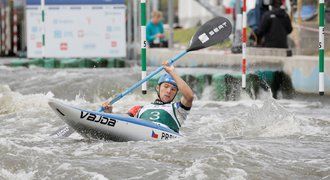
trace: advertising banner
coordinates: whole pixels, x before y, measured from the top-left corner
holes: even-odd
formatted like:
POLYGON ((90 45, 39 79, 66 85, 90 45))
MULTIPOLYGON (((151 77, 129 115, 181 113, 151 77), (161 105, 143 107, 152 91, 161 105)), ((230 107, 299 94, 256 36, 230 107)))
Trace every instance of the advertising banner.
POLYGON ((35 58, 42 57, 43 52, 45 57, 65 58, 72 57, 126 57, 126 38, 125 15, 125 8, 124 1, 119 0, 115 1, 107 0, 73 0, 69 1, 53 0, 46 0, 45 9, 45 20, 43 25, 42 21, 40 1, 30 0, 27 3, 26 13, 27 21, 27 48, 29 58, 35 58), (45 30, 45 48, 42 48, 42 39, 43 27, 45 30))

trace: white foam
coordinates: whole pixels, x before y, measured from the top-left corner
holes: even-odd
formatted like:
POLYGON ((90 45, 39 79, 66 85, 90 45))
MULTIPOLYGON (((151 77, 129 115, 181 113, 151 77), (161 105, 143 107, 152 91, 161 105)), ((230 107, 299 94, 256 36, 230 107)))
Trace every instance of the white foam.
POLYGON ((275 100, 269 97, 263 104, 260 108, 254 104, 250 109, 245 122, 244 132, 243 132, 245 136, 273 137, 279 136, 283 136, 292 135, 301 132, 300 126, 301 124, 299 119, 294 116, 294 114, 288 111, 275 100))
MULTIPOLYGON (((277 137, 295 135, 319 133, 322 129, 311 126, 307 118, 304 122, 301 117, 297 117, 294 113, 290 112, 277 101, 269 97, 267 100, 263 101, 258 100, 256 101, 251 101, 245 100, 233 102, 198 101, 194 104, 196 109, 206 108, 210 111, 225 107, 236 107, 242 105, 248 107, 247 113, 247 117, 241 116, 240 115, 227 118, 223 118, 221 114, 203 114, 198 121, 193 122, 188 120, 185 124, 186 127, 192 127, 197 134, 206 137, 217 137, 218 140, 222 141, 226 138, 239 137, 239 136, 256 137, 277 137)), ((240 114, 244 115, 244 111, 241 111, 240 114)))
POLYGON ((4 85, 0 84, 0 93, 3 94, 1 93, 6 93, 11 92, 11 90, 9 86, 8 85, 4 85))
POLYGON ((11 180, 23 179, 26 180, 34 179, 35 174, 37 171, 38 170, 28 172, 21 170, 20 170, 16 172, 12 172, 6 169, 1 169, 0 180, 1 178, 11 180))
POLYGON ((322 102, 317 101, 313 102, 307 101, 291 100, 287 100, 283 99, 281 100, 278 101, 278 102, 285 107, 290 108, 321 108, 325 106, 322 103, 322 102))
POLYGON ((69 170, 71 168, 71 164, 67 163, 65 163, 61 164, 60 166, 58 166, 56 170, 69 170))
POLYGON ((101 150, 103 150, 103 148, 104 144, 102 143, 97 143, 99 144, 88 145, 81 147, 75 150, 73 153, 74 156, 84 156, 92 154, 101 150))
POLYGON ((159 169, 154 168, 154 170, 146 173, 146 175, 150 176, 159 172, 160 172, 159 169))
POLYGON ((0 64, 0 69, 3 70, 12 70, 14 68, 0 64))
POLYGON ((227 172, 228 178, 230 180, 244 180, 246 179, 248 174, 243 169, 233 168, 228 168, 226 169, 225 170, 226 174, 227 172))
POLYGON ((204 160, 199 159, 197 160, 195 160, 191 166, 183 170, 182 174, 180 174, 178 178, 188 179, 192 178, 201 179, 207 179, 208 176, 205 174, 204 170, 205 168, 209 168, 211 167, 202 161, 204 160))
MULTIPOLYGON (((38 147, 36 146, 20 145, 24 143, 19 143, 22 142, 27 143, 25 142, 29 140, 26 138, 15 138, 7 139, 9 138, 3 139, 5 138, 0 138, 0 144, 6 147, 8 147, 8 149, 15 149, 19 152, 21 153, 24 152, 32 153, 37 152, 37 154, 54 155, 53 149, 50 147, 38 147)), ((32 141, 30 140, 30 142, 34 142, 32 141)))
POLYGON ((69 163, 64 163, 60 165, 56 168, 56 171, 72 171, 77 170, 81 172, 79 174, 84 176, 86 175, 91 177, 88 177, 88 179, 99 180, 108 180, 108 178, 101 174, 100 173, 87 171, 84 167, 77 167, 69 163))
POLYGON ((103 175, 96 172, 93 172, 85 170, 85 168, 79 167, 80 168, 76 168, 80 171, 81 171, 81 174, 88 175, 91 177, 88 179, 97 180, 108 180, 108 178, 103 175))
POLYGON ((299 120, 292 116, 282 119, 280 119, 276 122, 273 123, 275 124, 269 124, 265 126, 265 130, 264 128, 260 133, 260 137, 272 137, 283 136, 287 136, 300 133, 301 131, 300 123, 299 120))
MULTIPOLYGON (((210 137, 218 139, 220 141, 224 141, 224 137, 222 133, 223 133, 222 128, 223 127, 217 115, 208 115, 210 116, 205 116, 201 117, 201 119, 193 124, 188 124, 193 127, 198 127, 198 129, 194 129, 194 130, 198 136, 195 137, 199 137, 203 136, 207 138, 208 137, 210 137)), ((189 123, 191 123, 190 121, 189 123)))
POLYGON ((8 89, 3 92, 3 96, 0 97, 0 114, 4 114, 23 111, 34 111, 42 109, 49 108, 48 103, 47 103, 49 98, 52 97, 52 93, 48 92, 45 96, 45 94, 38 94, 22 95, 21 93, 9 91, 8 89))
POLYGON ((212 86, 205 86, 205 87, 202 93, 201 100, 204 101, 208 100, 212 100, 212 99, 214 96, 214 87, 212 86))

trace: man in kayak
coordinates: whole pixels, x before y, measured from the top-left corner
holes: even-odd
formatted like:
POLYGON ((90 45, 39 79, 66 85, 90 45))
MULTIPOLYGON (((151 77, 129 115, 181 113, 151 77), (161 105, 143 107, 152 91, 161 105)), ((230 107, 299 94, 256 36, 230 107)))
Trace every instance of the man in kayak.
MULTIPOLYGON (((167 73, 161 76, 158 81, 158 85, 156 87, 158 97, 153 103, 143 106, 135 106, 128 111, 128 113, 130 116, 152 121, 164 125, 168 127, 178 133, 181 125, 186 118, 192 106, 194 95, 192 90, 187 84, 175 71, 174 66, 169 66, 165 61, 163 64, 164 68, 167 73), (180 102, 173 102, 174 99, 178 92, 179 90, 182 95, 180 102)), ((106 102, 101 105, 105 108, 106 113, 112 113, 112 106, 106 102)))

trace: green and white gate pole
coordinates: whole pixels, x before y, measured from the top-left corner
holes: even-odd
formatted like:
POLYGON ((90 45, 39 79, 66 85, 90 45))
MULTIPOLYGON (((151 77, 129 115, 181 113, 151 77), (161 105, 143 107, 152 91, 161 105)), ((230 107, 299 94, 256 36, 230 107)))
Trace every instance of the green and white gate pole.
MULTIPOLYGON (((147 45, 146 36, 146 0, 142 0, 140 1, 141 13, 141 60, 142 74, 142 78, 143 80, 146 76, 146 49, 147 45)), ((147 94, 147 84, 146 82, 142 84, 142 94, 147 94)))
POLYGON ((42 17, 41 21, 42 20, 41 24, 42 28, 41 27, 42 31, 42 58, 45 58, 45 0, 41 0, 41 19, 42 17))
POLYGON ((319 95, 324 95, 324 43, 324 26, 325 22, 324 19, 325 9, 324 4, 324 0, 319 0, 319 95))

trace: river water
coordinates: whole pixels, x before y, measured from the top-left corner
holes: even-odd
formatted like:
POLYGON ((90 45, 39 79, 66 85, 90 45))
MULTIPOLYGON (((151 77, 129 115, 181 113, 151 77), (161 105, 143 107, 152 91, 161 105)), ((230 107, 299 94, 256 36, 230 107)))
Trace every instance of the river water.
MULTIPOLYGON (((316 96, 297 96, 292 100, 273 100, 269 92, 264 92, 258 100, 252 100, 243 94, 239 101, 212 101, 212 87, 207 87, 204 91, 202 97, 196 100, 189 116, 181 130, 183 138, 168 141, 156 142, 110 142, 85 139, 76 133, 67 138, 59 139, 48 136, 64 124, 51 109, 47 104, 48 98, 55 98, 65 103, 87 109, 96 110, 102 101, 123 90, 136 82, 140 76, 139 67, 119 69, 60 69, 18 68, 14 69, 0 66, 0 179, 319 179, 330 179, 330 99, 316 96)), ((137 104, 145 104, 153 100, 154 94, 150 93, 143 97, 138 90, 124 98, 115 105, 114 113, 124 112, 130 107, 137 104)), ((185 68, 178 71, 184 72, 185 68)))

